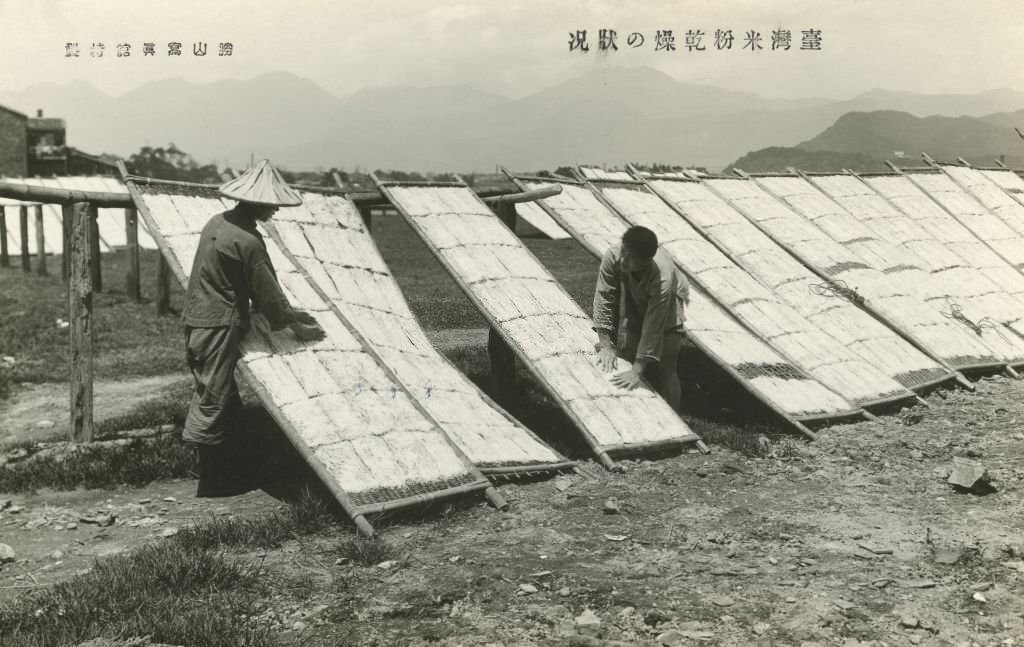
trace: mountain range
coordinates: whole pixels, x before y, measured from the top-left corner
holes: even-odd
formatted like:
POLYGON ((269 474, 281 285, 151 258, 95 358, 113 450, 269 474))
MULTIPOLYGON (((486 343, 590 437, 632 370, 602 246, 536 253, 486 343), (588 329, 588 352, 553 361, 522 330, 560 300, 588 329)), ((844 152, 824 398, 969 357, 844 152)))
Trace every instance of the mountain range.
POLYGON ((1024 104, 1024 93, 1004 88, 976 94, 927 95, 874 89, 847 100, 815 98, 778 99, 679 81, 651 68, 603 68, 514 100, 467 86, 374 88, 339 98, 309 80, 287 72, 275 72, 244 80, 223 80, 202 84, 175 78, 152 82, 113 98, 86 82, 42 83, 17 92, 0 91, 0 103, 33 115, 40 107, 47 115, 66 119, 68 143, 91 153, 109 152, 126 157, 145 145, 164 146, 171 142, 203 162, 244 166, 251 157, 268 157, 285 168, 405 169, 424 171, 489 171, 499 164, 526 171, 575 164, 667 163, 722 168, 749 151, 772 146, 794 146, 813 151, 852 143, 891 155, 894 149, 945 155, 927 129, 940 126, 949 147, 961 146, 953 157, 986 147, 985 154, 1011 153, 1020 145, 1010 127, 1024 104), (900 132, 914 135, 909 145, 893 140, 900 132), (960 138, 951 135, 953 130, 971 133, 960 138), (871 117, 872 111, 899 111, 871 117), (908 125, 923 119, 921 127, 908 125))

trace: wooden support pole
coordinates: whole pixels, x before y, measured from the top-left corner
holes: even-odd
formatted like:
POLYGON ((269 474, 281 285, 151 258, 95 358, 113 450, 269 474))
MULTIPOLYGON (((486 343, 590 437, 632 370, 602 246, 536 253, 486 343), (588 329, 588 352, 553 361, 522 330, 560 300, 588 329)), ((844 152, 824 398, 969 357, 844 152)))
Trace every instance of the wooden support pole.
POLYGON ((10 262, 8 248, 8 237, 6 215, 6 211, 4 207, 0 206, 0 267, 10 267, 10 262))
POLYGON ((45 238, 43 220, 43 209, 42 205, 35 205, 35 219, 36 235, 37 257, 37 272, 41 275, 47 275, 45 238))
POLYGON ((370 207, 358 207, 358 210, 361 217, 368 233, 372 233, 372 211, 370 207))
POLYGON ((64 282, 68 282, 70 275, 70 244, 71 232, 74 215, 72 204, 62 204, 61 209, 62 245, 62 277, 64 282))
POLYGON ((89 220, 88 224, 90 228, 89 241, 91 248, 90 264, 93 287, 94 292, 102 292, 102 277, 101 264, 100 241, 98 226, 98 207, 91 205, 89 207, 89 220))
POLYGON ((502 403, 505 395, 515 388, 516 357, 514 351, 492 326, 489 330, 487 348, 490 362, 492 386, 495 399, 502 403))
POLYGON ((516 228, 516 222, 517 214, 514 203, 508 202, 510 203, 499 203, 491 205, 496 214, 503 223, 515 234, 516 228))
POLYGON ((31 264, 29 247, 28 218, 28 209, 27 205, 21 205, 19 209, 20 240, 21 250, 21 260, 22 270, 27 273, 31 271, 31 264))
POLYGON ((161 252, 158 257, 156 296, 156 310, 159 317, 170 312, 170 286, 171 270, 169 264, 161 252))
POLYGON ((137 303, 141 302, 140 251, 138 240, 138 214, 136 209, 130 208, 125 210, 125 223, 128 263, 125 279, 125 290, 128 297, 137 303))
POLYGON ((70 339, 70 415, 69 438, 72 442, 90 442, 93 437, 93 353, 94 331, 92 319, 93 295, 90 257, 93 247, 89 239, 91 234, 89 207, 88 203, 76 203, 73 208, 71 246, 71 267, 69 297, 70 339))

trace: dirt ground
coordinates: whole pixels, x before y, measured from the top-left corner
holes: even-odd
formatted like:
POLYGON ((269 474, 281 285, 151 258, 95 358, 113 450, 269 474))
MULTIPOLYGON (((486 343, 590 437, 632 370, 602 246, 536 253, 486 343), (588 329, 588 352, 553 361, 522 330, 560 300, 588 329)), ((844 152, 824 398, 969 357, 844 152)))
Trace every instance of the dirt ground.
MULTIPOLYGON (((24 441, 42 441, 66 438, 69 422, 68 408, 69 392, 67 385, 51 383, 19 384, 13 386, 15 391, 9 401, 0 404, 0 443, 10 443, 24 441)), ((94 420, 96 424, 128 413, 141 404, 151 400, 173 387, 191 383, 191 377, 186 373, 115 381, 97 380, 94 384, 94 420)))
MULTIPOLYGON (((1024 382, 997 377, 979 380, 976 393, 957 391, 928 396, 931 408, 918 407, 877 421, 829 427, 814 444, 795 438, 772 443, 770 457, 750 458, 713 445, 711 454, 686 453, 654 460, 624 461, 625 474, 612 474, 586 463, 584 473, 499 487, 512 506, 504 514, 473 498, 413 519, 377 520, 376 525, 396 555, 382 564, 363 566, 336 557, 337 544, 350 528, 288 542, 280 549, 237 555, 241 559, 262 561, 274 590, 252 615, 279 628, 283 644, 328 645, 786 645, 1023 645, 1024 637, 1024 382), (996 490, 984 496, 955 490, 946 480, 953 457, 970 457, 988 467, 996 490)), ((279 504, 261 493, 213 502, 194 500, 192 482, 180 481, 138 489, 8 496, 21 511, 0 513, 0 542, 12 545, 19 559, 0 567, 0 601, 88 568, 94 557, 117 553, 143 541, 157 541, 183 524, 221 514, 258 514, 279 504), (112 525, 102 527, 79 520, 99 513, 115 515, 112 525)))

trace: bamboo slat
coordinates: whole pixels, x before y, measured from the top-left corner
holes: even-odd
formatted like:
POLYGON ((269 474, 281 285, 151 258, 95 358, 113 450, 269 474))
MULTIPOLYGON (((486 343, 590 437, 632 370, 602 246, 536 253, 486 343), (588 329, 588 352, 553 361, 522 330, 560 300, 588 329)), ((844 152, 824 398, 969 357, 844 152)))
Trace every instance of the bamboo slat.
MULTIPOLYGON (((932 358, 952 369, 996 368, 1003 365, 984 344, 961 326, 923 302, 915 286, 890 280, 890 276, 902 270, 899 266, 885 268, 888 272, 873 267, 862 258, 835 240, 798 211, 802 208, 809 209, 827 208, 836 222, 840 208, 829 205, 829 200, 819 193, 790 201, 776 198, 756 182, 742 179, 706 179, 704 183, 728 201, 750 221, 824 278, 822 288, 839 292, 846 288, 863 299, 871 311, 932 358)), ((807 211, 816 215, 819 211, 807 211)))
MULTIPOLYGON (((688 338, 732 376, 756 398, 799 428, 798 420, 813 417, 819 419, 847 416, 857 408, 787 360, 737 320, 698 285, 692 285, 686 324, 688 338)), ((542 207, 596 258, 600 258, 607 249, 619 242, 628 225, 597 198, 589 189, 574 182, 561 182, 562 193, 540 201, 542 207)), ((508 174, 524 190, 535 188, 549 179, 520 179, 508 174)))
POLYGON ((580 375, 589 375, 589 379, 607 379, 597 368, 593 353, 597 335, 588 329, 582 342, 576 338, 563 338, 559 330, 581 330, 571 321, 588 319, 537 260, 468 187, 436 186, 404 186, 394 183, 384 183, 375 178, 381 191, 408 221, 502 337, 560 404, 601 459, 608 465, 606 447, 628 444, 641 448, 650 442, 673 442, 678 444, 700 440, 672 411, 664 401, 647 388, 620 392, 614 399, 635 399, 643 402, 646 415, 623 424, 610 422, 598 405, 609 397, 595 392, 568 401, 566 393, 579 395, 580 375), (460 244, 441 247, 430 232, 438 230, 437 215, 447 220, 460 244), (463 275, 463 268, 484 266, 497 254, 510 277, 492 279, 486 269, 463 275), (541 304, 529 293, 527 279, 547 281, 552 289, 548 294, 552 301, 541 304), (571 371, 556 370, 552 362, 540 363, 540 359, 561 354, 571 365, 571 371), (489 282, 486 299, 481 297, 481 285, 489 282), (453 261, 456 250, 463 256, 457 268, 453 261), (424 218, 432 219, 429 227, 420 226, 424 218), (672 415, 653 415, 667 408, 672 415), (463 231, 469 224, 473 227, 472 235, 463 231))
MULTIPOLYGON (((488 482, 431 418, 425 415, 366 347, 363 341, 326 301, 315 302, 308 293, 304 297, 328 336, 319 342, 301 343, 287 330, 271 331, 260 314, 254 315, 252 330, 243 338, 240 371, 251 383, 263 402, 302 455, 362 528, 367 528, 363 514, 490 487, 488 482), (416 455, 408 457, 399 455, 412 445, 406 434, 415 438, 416 455), (345 398, 347 416, 340 415, 339 398, 345 398)), ((198 216, 223 210, 225 206, 212 187, 200 188, 153 182, 138 185, 129 182, 129 191, 180 282, 186 283, 199 230, 205 220, 198 216), (164 222, 174 234, 165 235, 164 222)), ((277 245, 272 237, 265 242, 281 282, 302 293, 306 291, 297 287, 302 272, 277 245)))

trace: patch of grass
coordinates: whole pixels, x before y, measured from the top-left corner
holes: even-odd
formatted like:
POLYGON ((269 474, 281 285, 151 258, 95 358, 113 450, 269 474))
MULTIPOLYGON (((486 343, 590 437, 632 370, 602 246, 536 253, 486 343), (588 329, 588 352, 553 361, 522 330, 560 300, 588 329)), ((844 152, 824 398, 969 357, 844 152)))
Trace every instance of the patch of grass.
POLYGON ((82 446, 69 453, 49 455, 9 464, 0 469, 0 491, 14 493, 31 492, 41 488, 68 490, 79 488, 110 488, 119 485, 141 486, 156 480, 186 477, 192 465, 191 451, 175 434, 151 439, 132 439, 122 445, 82 446))
POLYGON ((139 548, 131 554, 98 561, 90 572, 49 588, 37 594, 22 596, 10 607, 0 612, 0 635, 4 636, 4 647, 61 647, 100 637, 124 638, 147 635, 154 642, 203 647, 261 646, 274 644, 269 628, 246 621, 242 614, 251 615, 261 590, 259 566, 230 560, 222 554, 187 546, 178 542, 160 542, 139 548))
POLYGON ((230 517, 232 518, 216 517, 183 529, 174 537, 177 542, 192 550, 207 550, 226 547, 245 548, 273 548, 294 537, 313 534, 338 521, 330 512, 328 505, 322 498, 307 490, 282 512, 276 512, 256 518, 230 517))
POLYGON ((117 433, 125 430, 151 428, 166 424, 173 424, 179 427, 184 424, 192 388, 192 383, 184 381, 168 389, 157 397, 140 403, 124 414, 99 421, 95 427, 96 438, 116 437, 117 433))
POLYGON ((338 557, 350 559, 353 563, 364 566, 373 566, 382 562, 397 559, 398 554, 394 547, 378 537, 367 538, 357 534, 340 540, 334 545, 331 552, 338 557))
MULTIPOLYGON (((155 296, 157 255, 155 251, 144 250, 141 258, 144 304, 137 304, 125 295, 124 277, 127 266, 127 252, 121 251, 101 256, 105 291, 94 295, 95 363, 96 378, 103 379, 158 375, 181 370, 185 363, 183 330, 178 316, 157 317, 150 299, 155 296)), ((14 356, 17 362, 10 368, 10 380, 17 382, 51 382, 67 380, 69 332, 57 323, 68 318, 67 288, 59 276, 60 260, 59 255, 51 260, 56 271, 50 276, 27 274, 16 268, 0 268, 0 294, 4 294, 4 306, 0 310, 0 354, 14 356)), ((171 294, 172 306, 180 308, 182 294, 180 287, 172 280, 171 294)))

